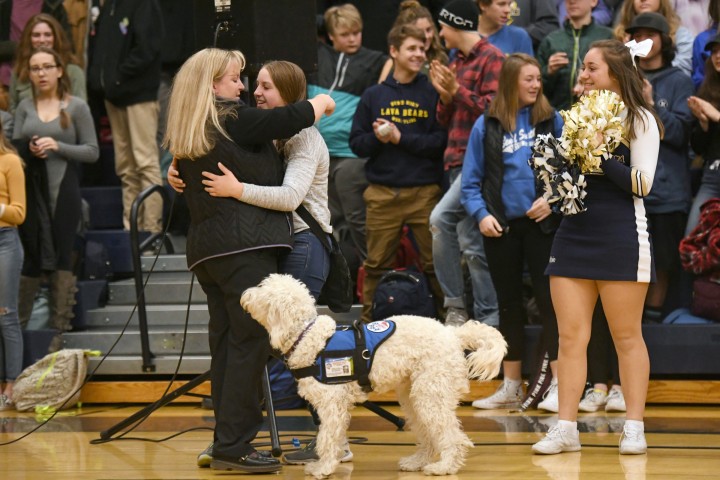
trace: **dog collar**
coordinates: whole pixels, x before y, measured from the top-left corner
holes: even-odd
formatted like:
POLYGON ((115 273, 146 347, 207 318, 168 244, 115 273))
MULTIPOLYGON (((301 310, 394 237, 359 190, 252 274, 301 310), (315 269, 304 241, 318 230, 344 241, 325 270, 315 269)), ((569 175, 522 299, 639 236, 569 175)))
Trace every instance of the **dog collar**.
POLYGON ((317 319, 317 316, 311 320, 304 328, 296 340, 287 352, 284 354, 285 358, 289 358, 289 357, 294 351, 297 347, 300 342, 304 337, 308 331, 314 324, 317 319))

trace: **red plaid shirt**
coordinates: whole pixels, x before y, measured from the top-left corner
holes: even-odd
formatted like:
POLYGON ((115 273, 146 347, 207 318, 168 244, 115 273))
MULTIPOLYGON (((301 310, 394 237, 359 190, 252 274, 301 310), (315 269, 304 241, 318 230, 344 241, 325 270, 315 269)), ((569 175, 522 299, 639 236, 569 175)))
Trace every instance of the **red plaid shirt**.
POLYGON ((485 111, 490 102, 497 92, 499 75, 504 57, 503 53, 484 38, 475 44, 466 57, 460 50, 450 66, 456 68, 456 74, 459 86, 451 104, 446 105, 438 101, 437 114, 437 121, 448 129, 448 141, 444 156, 444 163, 445 169, 462 165, 470 133, 475 122, 485 111))

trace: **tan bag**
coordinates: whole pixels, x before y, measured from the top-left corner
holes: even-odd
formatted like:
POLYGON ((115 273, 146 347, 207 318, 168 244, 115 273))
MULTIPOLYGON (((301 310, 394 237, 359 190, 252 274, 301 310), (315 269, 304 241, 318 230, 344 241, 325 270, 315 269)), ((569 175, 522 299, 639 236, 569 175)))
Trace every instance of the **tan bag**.
POLYGON ((87 373, 87 352, 81 349, 65 349, 47 355, 34 364, 23 370, 16 380, 13 389, 13 401, 18 411, 26 411, 33 410, 38 406, 67 409, 76 407, 80 397, 80 388, 84 381, 87 373))

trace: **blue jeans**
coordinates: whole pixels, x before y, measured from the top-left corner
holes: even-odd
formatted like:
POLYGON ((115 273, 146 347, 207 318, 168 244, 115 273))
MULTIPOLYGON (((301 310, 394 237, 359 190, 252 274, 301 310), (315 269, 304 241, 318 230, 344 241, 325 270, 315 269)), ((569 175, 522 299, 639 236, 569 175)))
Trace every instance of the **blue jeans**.
POLYGON ((2 227, 0 231, 0 381, 14 381, 21 372, 23 357, 23 339, 17 309, 19 289, 19 284, 24 254, 17 228, 11 227, 2 227))
POLYGON ((436 275, 445 296, 444 306, 465 309, 464 298, 464 281, 460 260, 463 255, 470 271, 474 302, 474 318, 487 324, 497 326, 499 322, 497 299, 489 271, 484 249, 483 239, 477 223, 472 216, 468 215, 460 201, 461 180, 460 168, 450 172, 450 187, 431 213, 430 224, 433 241, 433 259, 436 275))
POLYGON ((280 255, 279 273, 289 274, 304 283, 317 301, 330 269, 329 254, 315 235, 308 229, 294 234, 293 250, 286 254, 280 255))
POLYGON ((701 184, 693 202, 689 214, 685 234, 688 235, 697 224, 699 220, 700 213, 700 209, 703 203, 712 198, 720 198, 720 159, 706 162, 701 179, 701 184))

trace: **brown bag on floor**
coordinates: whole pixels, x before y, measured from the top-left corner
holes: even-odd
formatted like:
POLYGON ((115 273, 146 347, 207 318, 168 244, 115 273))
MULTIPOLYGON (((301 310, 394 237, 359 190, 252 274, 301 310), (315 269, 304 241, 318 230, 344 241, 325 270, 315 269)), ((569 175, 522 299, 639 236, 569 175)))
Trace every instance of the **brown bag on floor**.
POLYGON ((29 411, 34 409, 38 406, 60 409, 74 408, 79 400, 82 386, 87 374, 87 360, 86 351, 79 349, 65 349, 47 355, 32 365, 23 370, 16 380, 13 389, 13 401, 18 411, 29 411))

